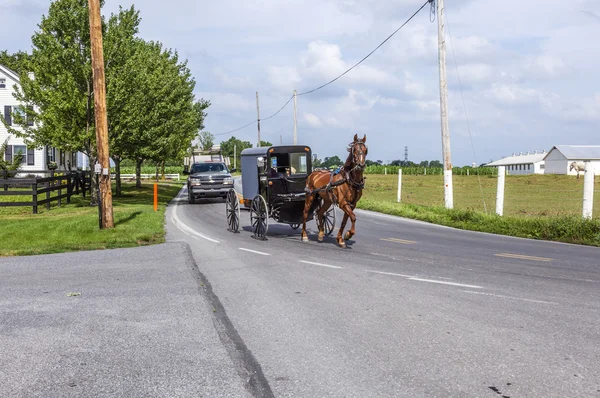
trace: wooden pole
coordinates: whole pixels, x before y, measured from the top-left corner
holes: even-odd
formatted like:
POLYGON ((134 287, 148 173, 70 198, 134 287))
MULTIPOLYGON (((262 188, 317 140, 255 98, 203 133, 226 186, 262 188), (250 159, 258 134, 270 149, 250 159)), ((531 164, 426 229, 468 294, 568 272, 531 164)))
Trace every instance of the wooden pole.
POLYGON ((499 166, 498 169, 497 193, 496 198, 496 214, 502 217, 503 213, 504 203, 505 179, 506 172, 505 170, 505 166, 499 166))
POLYGON ((450 141, 448 121, 448 115, 446 67, 446 50, 444 28, 444 0, 436 0, 437 6, 438 34, 439 69, 440 91, 441 126, 442 140, 442 145, 444 169, 444 185, 445 189, 444 193, 445 207, 449 209, 453 209, 452 165, 451 160, 450 141))
POLYGON ((294 132, 293 141, 294 145, 297 145, 297 92, 298 91, 294 90, 294 132))
POLYGON ((109 146, 108 141, 105 83, 103 48, 100 7, 99 0, 89 0, 89 10, 90 32, 93 78, 95 123, 96 133, 98 161, 102 168, 99 185, 101 200, 102 228, 114 228, 111 185, 110 176, 109 146))
POLYGON ((258 90, 256 93, 256 99, 257 113, 257 117, 258 135, 258 142, 257 147, 259 147, 261 146, 260 127, 260 120, 259 105, 259 101, 258 90))

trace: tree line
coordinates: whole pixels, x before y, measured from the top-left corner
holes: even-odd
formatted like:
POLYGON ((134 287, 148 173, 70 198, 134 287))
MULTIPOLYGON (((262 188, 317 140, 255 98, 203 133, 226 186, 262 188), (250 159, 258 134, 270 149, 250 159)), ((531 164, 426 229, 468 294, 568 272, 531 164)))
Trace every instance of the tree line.
MULTIPOLYGON (((203 128, 209 101, 196 98, 193 92, 196 83, 187 65, 187 60, 181 60, 177 52, 163 47, 161 42, 144 40, 139 36, 140 12, 133 6, 127 8, 119 7, 119 11, 102 20, 110 155, 116 166, 117 180, 116 196, 121 194, 120 165, 125 158, 136 163, 137 187, 141 186, 140 176, 142 164, 147 161, 164 167, 165 162, 183 159, 193 139, 203 128)), ((21 105, 19 112, 13 112, 13 127, 3 121, 11 134, 24 138, 28 146, 38 148, 48 145, 65 151, 86 153, 93 168, 97 160, 94 109, 93 81, 88 6, 88 0, 58 0, 51 3, 32 37, 32 52, 0 53, 0 62, 19 74, 21 86, 17 90, 16 99, 21 105)))

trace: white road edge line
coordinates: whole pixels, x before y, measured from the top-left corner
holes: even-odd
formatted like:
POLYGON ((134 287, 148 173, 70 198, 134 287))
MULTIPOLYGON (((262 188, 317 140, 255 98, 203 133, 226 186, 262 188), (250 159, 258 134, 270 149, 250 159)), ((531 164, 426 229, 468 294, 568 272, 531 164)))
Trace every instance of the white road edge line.
POLYGON ((462 291, 465 293, 477 294, 491 296, 501 298, 511 299, 524 301, 538 303, 547 304, 558 305, 558 303, 546 301, 516 297, 500 295, 496 294, 482 292, 470 291, 462 291))
POLYGON ((220 241, 216 240, 198 232, 197 232, 182 222, 177 215, 178 204, 176 204, 173 209, 172 215, 171 216, 172 220, 177 227, 177 228, 186 233, 190 235, 199 237, 214 243, 220 243, 220 241))
POLYGON ((237 248, 240 250, 253 253, 256 254, 267 256, 269 256, 272 254, 262 252, 249 249, 243 248, 237 248))
POLYGON ((315 265, 319 266, 332 268, 337 269, 344 269, 342 268, 344 267, 331 265, 308 261, 300 260, 301 263, 309 264, 311 265, 315 265))

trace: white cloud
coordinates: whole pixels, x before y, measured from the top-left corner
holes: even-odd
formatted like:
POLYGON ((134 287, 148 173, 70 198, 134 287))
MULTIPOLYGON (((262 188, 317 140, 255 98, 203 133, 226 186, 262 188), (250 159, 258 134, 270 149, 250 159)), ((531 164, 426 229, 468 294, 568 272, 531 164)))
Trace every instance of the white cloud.
POLYGON ((303 116, 304 120, 312 127, 318 127, 322 126, 322 124, 319 118, 315 115, 311 113, 305 113, 303 116))

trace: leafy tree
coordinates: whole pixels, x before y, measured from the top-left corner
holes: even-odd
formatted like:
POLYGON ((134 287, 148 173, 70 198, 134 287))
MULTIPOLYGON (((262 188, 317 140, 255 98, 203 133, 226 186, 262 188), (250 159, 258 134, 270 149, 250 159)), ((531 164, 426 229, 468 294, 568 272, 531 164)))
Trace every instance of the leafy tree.
POLYGON ((236 156, 235 163, 239 169, 241 162, 241 154, 240 156, 242 150, 247 148, 251 148, 254 146, 248 141, 242 141, 238 139, 234 136, 225 141, 221 142, 221 151, 223 156, 233 158, 234 156, 234 149, 235 147, 236 156))
POLYGON ((394 160, 391 162, 391 166, 400 166, 402 165, 402 161, 400 160, 394 160))
POLYGON ((270 147, 274 145, 272 143, 267 141, 262 141, 261 139, 259 147, 260 146, 261 147, 270 147))
POLYGON ((329 157, 325 157, 325 158, 321 166, 322 167, 328 168, 341 166, 343 163, 341 159, 336 155, 336 156, 329 157))
MULTIPOLYGON (((5 154, 8 147, 8 142, 10 137, 8 137, 0 147, 0 170, 15 171, 19 169, 21 165, 24 155, 20 152, 13 154, 11 163, 5 160, 5 154)), ((10 177, 10 175, 7 176, 10 177)))
POLYGON ((198 148, 202 149, 203 150, 210 150, 213 146, 215 137, 211 133, 206 131, 203 131, 199 133, 198 137, 199 141, 198 148))
MULTIPOLYGON (((96 139, 93 112, 94 101, 88 4, 88 0, 57 0, 50 4, 48 14, 43 16, 32 38, 32 57, 23 57, 20 73, 21 88, 17 90, 16 99, 27 106, 27 117, 34 122, 33 126, 22 117, 15 117, 15 121, 22 129, 8 129, 11 133, 24 138, 28 144, 39 146, 49 145, 70 152, 83 151, 89 158, 92 165, 96 162, 96 139), (34 72, 34 79, 30 79, 26 72, 34 72)), ((119 44, 123 36, 131 35, 132 30, 137 32, 138 17, 133 7, 127 11, 120 10, 118 17, 112 16, 108 24, 103 23, 103 37, 106 44, 105 59, 107 82, 115 76, 110 69, 127 55, 119 44)), ((95 201, 96 195, 91 195, 91 201, 95 201)), ((101 0, 101 6, 105 3, 101 0)))
POLYGON ((436 168, 441 168, 443 167, 442 163, 438 160, 433 160, 429 162, 429 167, 436 168))
POLYGON ((419 164, 420 167, 429 167, 429 161, 425 160, 423 162, 422 160, 419 164))
POLYGON ((9 54, 5 49, 4 51, 0 51, 0 64, 5 66, 13 71, 19 75, 23 73, 23 72, 27 72, 26 67, 26 63, 30 60, 31 56, 27 52, 19 51, 13 54, 9 54))

